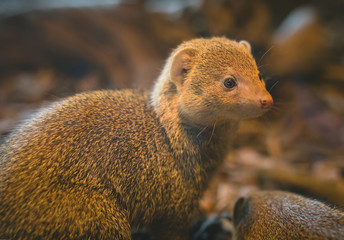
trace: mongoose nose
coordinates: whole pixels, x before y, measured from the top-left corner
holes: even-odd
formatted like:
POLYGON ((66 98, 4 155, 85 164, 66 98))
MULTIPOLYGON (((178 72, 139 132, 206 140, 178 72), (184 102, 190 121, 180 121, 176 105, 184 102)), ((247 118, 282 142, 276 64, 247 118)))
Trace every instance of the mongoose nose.
POLYGON ((238 226, 240 223, 244 221, 247 216, 249 216, 250 207, 248 202, 244 197, 240 197, 236 202, 234 207, 233 216, 233 220, 234 226, 238 226))
POLYGON ((271 98, 260 99, 261 108, 263 109, 267 109, 271 107, 273 103, 273 99, 270 97, 271 98))

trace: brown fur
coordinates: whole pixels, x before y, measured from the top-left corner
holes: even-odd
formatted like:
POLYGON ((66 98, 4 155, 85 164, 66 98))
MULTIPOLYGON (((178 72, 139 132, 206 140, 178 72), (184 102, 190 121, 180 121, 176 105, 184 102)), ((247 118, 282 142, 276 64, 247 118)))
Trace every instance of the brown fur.
POLYGON ((158 239, 185 239, 188 231, 188 225, 198 212, 198 203, 210 175, 221 164, 240 119, 258 116, 265 112, 260 103, 262 98, 272 102, 271 96, 265 89, 264 82, 259 80, 257 67, 246 45, 222 38, 192 40, 182 44, 171 54, 151 94, 131 90, 117 91, 99 91, 79 94, 56 103, 42 110, 17 128, 0 148, 0 238, 30 239, 34 238, 81 239, 130 239, 130 227, 138 228, 150 225, 158 239), (230 76, 236 78, 237 86, 230 91, 223 86, 222 80, 230 76))
POLYGON ((264 240, 287 239, 307 239, 311 240, 330 239, 344 239, 344 213, 330 207, 318 201, 313 200, 291 193, 279 191, 261 191, 244 198, 239 199, 235 206, 234 214, 235 240, 264 240))

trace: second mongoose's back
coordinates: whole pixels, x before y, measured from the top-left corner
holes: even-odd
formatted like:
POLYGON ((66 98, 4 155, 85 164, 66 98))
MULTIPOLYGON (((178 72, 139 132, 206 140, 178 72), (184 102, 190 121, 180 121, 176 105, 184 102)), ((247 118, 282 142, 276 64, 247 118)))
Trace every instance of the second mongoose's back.
POLYGON ((280 191, 259 191, 244 198, 240 198, 236 203, 234 211, 234 226, 235 230, 234 237, 235 240, 253 240, 296 239, 315 240, 330 239, 337 240, 344 239, 344 213, 321 202, 314 200, 292 193, 280 191))

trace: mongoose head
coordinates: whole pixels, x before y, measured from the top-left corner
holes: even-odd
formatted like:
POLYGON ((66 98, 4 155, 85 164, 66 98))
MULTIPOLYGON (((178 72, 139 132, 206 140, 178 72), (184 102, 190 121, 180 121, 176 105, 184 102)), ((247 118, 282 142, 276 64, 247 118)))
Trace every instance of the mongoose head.
POLYGON ((152 98, 153 106, 157 108, 162 104, 160 95, 169 96, 162 99, 169 99, 173 96, 178 98, 179 115, 185 120, 194 123, 203 125, 214 124, 214 122, 224 122, 233 119, 239 120, 254 117, 260 116, 270 108, 273 102, 272 97, 265 88, 265 84, 260 75, 254 59, 251 54, 249 42, 244 41, 238 42, 223 38, 216 37, 208 39, 194 39, 183 43, 174 50, 169 58, 161 75, 153 90, 152 98))
POLYGON ((306 198, 296 194, 280 191, 258 191, 246 197, 239 198, 235 204, 233 217, 234 225, 234 240, 254 239, 257 240, 290 239, 343 239, 344 235, 344 214, 318 201, 306 198))

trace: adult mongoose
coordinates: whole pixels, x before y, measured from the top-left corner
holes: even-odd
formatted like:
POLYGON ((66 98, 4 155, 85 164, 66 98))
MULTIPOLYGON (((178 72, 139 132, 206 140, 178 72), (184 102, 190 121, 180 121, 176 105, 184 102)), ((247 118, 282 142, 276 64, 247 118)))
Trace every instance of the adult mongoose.
POLYGON ((234 210, 234 240, 251 240, 300 239, 311 240, 330 239, 337 240, 344 239, 344 213, 321 202, 304 197, 296 194, 280 191, 259 191, 248 196, 237 200, 234 210))
POLYGON ((269 109, 273 101, 266 89, 246 41, 237 42, 224 38, 196 39, 184 42, 171 53, 151 93, 132 90, 112 91, 98 91, 78 94, 55 103, 39 111, 12 132, 0 148, 0 238, 33 239, 131 239, 130 229, 150 226, 157 239, 187 239, 189 224, 198 212, 198 202, 209 178, 222 161, 241 119, 260 116, 269 109))

